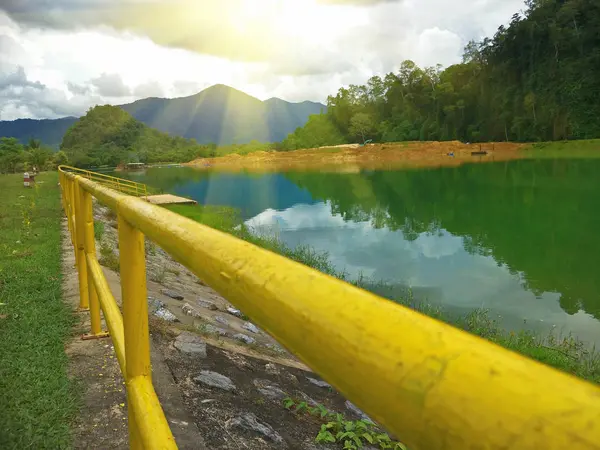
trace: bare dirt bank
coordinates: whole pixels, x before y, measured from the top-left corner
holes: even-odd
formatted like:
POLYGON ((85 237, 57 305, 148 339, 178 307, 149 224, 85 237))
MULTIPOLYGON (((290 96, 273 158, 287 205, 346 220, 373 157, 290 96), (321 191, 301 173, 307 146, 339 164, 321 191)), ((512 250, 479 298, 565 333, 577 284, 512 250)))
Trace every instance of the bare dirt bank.
POLYGON ((198 169, 243 170, 260 171, 306 169, 323 169, 353 171, 364 169, 381 169, 403 167, 424 167, 455 166, 472 162, 501 161, 524 158, 527 154, 521 151, 530 144, 508 143, 465 144, 457 141, 447 142, 415 142, 371 144, 361 148, 353 145, 300 150, 288 152, 256 152, 243 156, 235 154, 214 158, 198 159, 186 164, 198 169), (485 156, 471 155, 481 150, 488 152, 485 156))

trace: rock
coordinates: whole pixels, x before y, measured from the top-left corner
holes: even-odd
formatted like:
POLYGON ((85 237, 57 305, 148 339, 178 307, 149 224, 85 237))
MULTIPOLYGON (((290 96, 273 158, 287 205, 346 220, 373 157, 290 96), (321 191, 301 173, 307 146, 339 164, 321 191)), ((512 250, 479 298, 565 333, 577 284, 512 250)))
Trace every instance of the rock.
POLYGON ((201 337, 189 332, 182 332, 175 340, 174 345, 180 352, 185 353, 195 354, 203 358, 207 357, 206 356, 206 344, 201 338, 201 337))
POLYGON ((173 299, 178 300, 182 300, 185 298, 181 294, 175 291, 167 289, 163 289, 162 288, 161 293, 173 299))
POLYGON ((221 336, 227 336, 228 334, 227 330, 226 330, 222 328, 216 327, 210 324, 206 324, 202 326, 203 330, 207 333, 215 334, 221 336))
POLYGON ((215 321, 224 325, 229 325, 229 323, 227 319, 222 316, 216 315, 218 316, 214 316, 215 321))
POLYGON ((347 400, 345 403, 346 408, 362 419, 372 423, 376 423, 374 421, 354 404, 347 400))
POLYGON ((219 309, 218 308, 216 304, 212 302, 203 300, 197 300, 198 306, 214 311, 219 309))
POLYGON ((301 397, 310 405, 314 407, 318 405, 319 403, 303 392, 300 392, 301 397))
POLYGON ((276 353, 281 354, 286 353, 286 350, 279 345, 277 344, 272 343, 268 343, 264 345, 276 353))
POLYGON ((152 297, 148 297, 148 306, 149 310, 153 313, 157 310, 166 306, 165 303, 159 300, 152 297))
POLYGON ((260 379, 253 380, 253 384, 257 387, 259 392, 264 396, 274 400, 281 400, 288 397, 288 394, 281 389, 277 384, 268 380, 260 379))
POLYGON ((194 317, 201 317, 201 314, 190 305, 186 302, 181 308, 182 312, 187 315, 194 317))
POLYGON ((168 327, 166 331, 169 337, 175 338, 181 334, 184 331, 176 327, 168 327))
POLYGON ((279 388, 271 386, 268 387, 264 388, 260 388, 259 387, 258 392, 262 395, 273 400, 282 400, 287 397, 288 397, 288 394, 283 391, 279 388))
POLYGON ((242 326, 242 328, 247 330, 253 333, 259 333, 259 329, 253 324, 249 322, 245 322, 242 326))
POLYGON ((270 374, 274 375, 278 375, 280 374, 280 370, 275 365, 271 363, 267 363, 266 365, 265 363, 265 371, 270 374))
POLYGON ((253 413, 245 413, 229 420, 224 424, 227 429, 234 427, 241 428, 247 430, 256 432, 264 436, 273 442, 285 446, 285 443, 282 437, 268 424, 259 420, 253 413))
POLYGON ((256 342, 254 338, 251 337, 241 333, 238 333, 233 336, 234 339, 241 341, 247 344, 252 344, 256 342))
POLYGON ((168 322, 178 322, 179 320, 173 313, 166 308, 162 307, 154 311, 154 315, 168 322))
POLYGON ((254 386, 258 387, 259 388, 264 388, 271 385, 277 386, 277 384, 276 383, 269 380, 263 379, 254 379, 253 382, 254 386))
POLYGON ((284 375, 282 375, 292 383, 298 386, 299 382, 298 378, 294 375, 288 372, 284 372, 284 375))
POLYGON ((331 388, 332 386, 324 381, 315 379, 314 378, 306 377, 307 380, 311 383, 319 387, 324 388, 331 388))
POLYGON ((204 370, 203 369, 198 376, 194 378, 195 382, 204 384, 209 386, 218 388, 227 391, 235 391, 236 387, 233 383, 230 378, 216 372, 204 370))
POLYGON ((240 310, 230 307, 229 306, 226 310, 229 314, 233 315, 239 318, 242 318, 242 314, 240 310))

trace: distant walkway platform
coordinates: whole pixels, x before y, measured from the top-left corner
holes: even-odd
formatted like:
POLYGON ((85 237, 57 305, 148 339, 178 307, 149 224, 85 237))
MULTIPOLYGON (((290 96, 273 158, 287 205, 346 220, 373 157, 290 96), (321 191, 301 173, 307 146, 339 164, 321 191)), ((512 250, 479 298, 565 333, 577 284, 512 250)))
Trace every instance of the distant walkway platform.
POLYGON ((169 194, 162 194, 160 195, 152 195, 145 197, 148 202, 157 205, 182 204, 188 204, 190 205, 198 203, 194 200, 169 194))

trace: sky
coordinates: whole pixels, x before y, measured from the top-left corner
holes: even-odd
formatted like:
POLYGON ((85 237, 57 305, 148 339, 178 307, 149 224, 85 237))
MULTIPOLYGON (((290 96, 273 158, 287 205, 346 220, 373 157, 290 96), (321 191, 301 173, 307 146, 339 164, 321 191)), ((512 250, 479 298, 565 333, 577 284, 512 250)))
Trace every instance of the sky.
POLYGON ((122 104, 146 97, 179 97, 192 95, 211 85, 221 83, 237 88, 262 100, 275 97, 294 102, 307 100, 324 102, 342 86, 365 83, 369 77, 397 71, 402 61, 411 59, 421 66, 448 65, 460 62, 463 48, 469 40, 492 36, 500 25, 508 23, 513 14, 525 8, 522 0, 0 0, 0 120, 23 118, 51 118, 82 115, 95 104, 122 104))

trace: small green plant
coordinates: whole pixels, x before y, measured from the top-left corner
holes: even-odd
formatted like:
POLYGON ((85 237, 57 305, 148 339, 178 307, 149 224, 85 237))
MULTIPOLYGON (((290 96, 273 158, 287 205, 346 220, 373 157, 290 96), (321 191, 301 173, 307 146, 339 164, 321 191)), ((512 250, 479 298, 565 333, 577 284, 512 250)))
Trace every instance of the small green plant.
POLYGON ((146 240, 145 243, 145 251, 146 255, 155 256, 156 254, 156 244, 148 240, 146 240))
POLYGON ((97 241, 101 241, 104 235, 105 229, 105 224, 102 222, 98 221, 94 222, 94 234, 95 238, 97 241))
POLYGON ((341 449, 350 450, 357 450, 367 444, 375 446, 383 450, 389 449, 394 450, 407 450, 403 444, 397 441, 393 441, 388 434, 379 429, 376 425, 369 421, 365 420, 348 420, 341 414, 328 411, 321 403, 311 407, 304 401, 298 402, 288 396, 283 401, 284 408, 297 414, 306 413, 312 416, 327 420, 327 422, 321 425, 320 430, 315 439, 316 443, 324 444, 337 443, 342 445, 341 449))
POLYGON ((164 268, 160 268, 157 272, 151 274, 150 276, 150 280, 156 282, 160 284, 164 284, 166 277, 166 271, 164 268))
POLYGON ((110 269, 118 272, 120 269, 120 262, 112 247, 108 242, 105 241, 101 243, 100 250, 100 254, 99 263, 104 266, 110 269))

